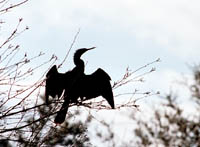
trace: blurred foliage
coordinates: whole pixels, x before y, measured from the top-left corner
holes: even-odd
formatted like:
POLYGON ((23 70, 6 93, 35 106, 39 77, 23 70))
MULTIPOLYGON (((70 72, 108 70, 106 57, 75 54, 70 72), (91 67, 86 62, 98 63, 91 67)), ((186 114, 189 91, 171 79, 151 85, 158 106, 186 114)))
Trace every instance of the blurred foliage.
POLYGON ((181 107, 176 100, 181 99, 181 96, 174 96, 173 92, 163 97, 166 101, 161 104, 162 108, 158 106, 154 111, 154 116, 152 116, 150 120, 136 120, 137 124, 138 124, 138 128, 133 131, 137 137, 137 146, 156 146, 160 145, 164 146, 187 147, 196 147, 200 146, 200 112, 199 114, 200 106, 200 66, 195 66, 193 72, 193 84, 187 85, 188 90, 189 89, 191 97, 188 99, 194 103, 188 105, 188 107, 192 107, 196 108, 196 113, 188 114, 184 107, 181 107))
MULTIPOLYGON (((51 121, 50 117, 43 119, 42 119, 38 122, 27 126, 29 127, 25 129, 30 131, 29 132, 28 134, 24 134, 23 130, 18 130, 15 137, 17 142, 16 145, 21 147, 26 147, 26 146, 30 147, 41 146, 58 146, 56 145, 65 146, 77 146, 86 147, 90 146, 90 140, 88 136, 87 135, 87 131, 88 123, 89 125, 91 119, 89 119, 89 118, 84 121, 78 120, 73 117, 80 117, 81 113, 78 111, 76 111, 72 114, 68 115, 67 120, 60 126, 56 126, 48 122, 51 121)), ((42 107, 38 108, 38 110, 40 117, 41 117, 49 113, 49 110, 46 109, 46 105, 42 107)), ((33 121, 34 118, 35 120, 35 116, 32 115, 27 121, 27 125, 28 124, 33 121)))

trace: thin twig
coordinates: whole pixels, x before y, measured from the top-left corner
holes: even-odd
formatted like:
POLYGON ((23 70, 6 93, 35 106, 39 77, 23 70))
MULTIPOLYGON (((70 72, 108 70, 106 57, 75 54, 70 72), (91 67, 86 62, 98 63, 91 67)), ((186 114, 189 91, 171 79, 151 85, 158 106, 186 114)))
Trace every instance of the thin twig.
POLYGON ((1 14, 3 12, 7 12, 9 10, 19 6, 27 2, 29 0, 24 0, 26 1, 23 1, 14 5, 12 5, 8 7, 1 10, 0 9, 1 14))
POLYGON ((73 42, 71 44, 69 49, 68 50, 66 55, 64 59, 58 66, 58 68, 60 68, 66 60, 69 55, 70 52, 72 48, 75 43, 78 36, 80 32, 80 28, 79 28, 75 36, 74 37, 73 42))

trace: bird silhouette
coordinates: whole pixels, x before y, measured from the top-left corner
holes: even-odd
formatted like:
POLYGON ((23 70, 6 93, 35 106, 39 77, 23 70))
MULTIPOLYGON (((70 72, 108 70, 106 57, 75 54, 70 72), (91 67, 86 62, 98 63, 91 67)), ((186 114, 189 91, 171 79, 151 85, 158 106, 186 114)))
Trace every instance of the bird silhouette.
POLYGON ((55 65, 50 69, 46 75, 46 84, 45 91, 46 103, 48 106, 49 102, 49 96, 50 96, 54 98, 56 96, 60 97, 63 92, 64 89, 66 93, 68 91, 72 88, 72 86, 81 75, 84 74, 84 67, 85 69, 84 61, 80 58, 82 54, 89 50, 96 48, 94 47, 90 48, 83 48, 79 49, 75 52, 73 60, 74 60, 74 64, 77 65, 73 68, 74 69, 65 73, 58 73, 57 66, 55 65))
POLYGON ((82 54, 89 50, 94 48, 95 47, 87 49, 85 48, 77 50, 74 55, 74 64, 76 65, 72 71, 69 71, 65 73, 59 73, 55 64, 49 71, 46 76, 47 77, 46 84, 46 102, 48 105, 48 97, 50 96, 54 97, 57 95, 59 98, 62 94, 64 89, 65 90, 64 95, 64 102, 61 108, 57 114, 54 121, 56 124, 60 124, 64 122, 68 108, 70 103, 77 103, 79 97, 82 101, 94 98, 101 96, 105 98, 109 104, 113 109, 115 108, 114 103, 112 88, 110 82, 111 78, 110 77, 104 70, 100 68, 98 69, 93 73, 89 75, 84 74, 84 67, 85 69, 84 61, 80 59, 82 54))

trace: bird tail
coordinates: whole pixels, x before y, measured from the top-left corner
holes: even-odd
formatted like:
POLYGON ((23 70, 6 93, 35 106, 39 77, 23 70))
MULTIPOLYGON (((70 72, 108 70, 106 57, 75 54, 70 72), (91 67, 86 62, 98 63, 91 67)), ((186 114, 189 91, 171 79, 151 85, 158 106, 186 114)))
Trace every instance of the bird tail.
POLYGON ((108 80, 107 83, 104 87, 104 93, 103 91, 102 95, 107 101, 112 108, 113 109, 115 109, 114 98, 113 99, 113 94, 110 82, 108 80))
POLYGON ((56 117, 55 118, 54 123, 58 124, 62 124, 65 120, 66 115, 68 110, 69 105, 69 101, 67 100, 65 100, 59 112, 58 112, 56 117))

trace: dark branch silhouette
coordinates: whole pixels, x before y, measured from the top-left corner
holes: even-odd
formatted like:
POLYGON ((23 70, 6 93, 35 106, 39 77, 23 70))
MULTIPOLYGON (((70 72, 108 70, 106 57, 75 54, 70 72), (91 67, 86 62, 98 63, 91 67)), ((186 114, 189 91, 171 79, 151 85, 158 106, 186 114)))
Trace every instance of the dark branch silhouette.
POLYGON ((60 124, 64 122, 68 108, 70 103, 77 103, 79 98, 83 101, 101 96, 105 98, 113 109, 115 108, 114 103, 112 88, 110 82, 111 78, 110 77, 105 71, 100 68, 90 75, 85 75, 84 72, 85 64, 84 66, 84 61, 80 59, 82 54, 91 49, 95 49, 93 48, 95 47, 87 49, 85 48, 77 50, 74 55, 74 64, 76 65, 72 71, 69 71, 65 73, 59 73, 55 64, 49 71, 46 76, 47 77, 46 82, 46 102, 48 105, 48 97, 50 96, 55 97, 56 95, 60 98, 64 90, 64 102, 62 106, 55 119, 55 123, 56 123, 60 124))

